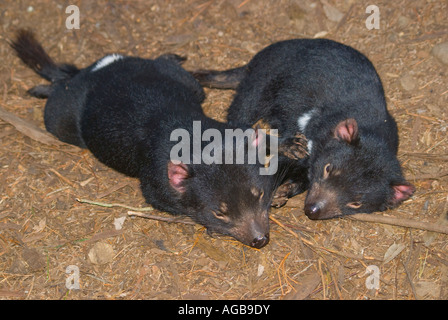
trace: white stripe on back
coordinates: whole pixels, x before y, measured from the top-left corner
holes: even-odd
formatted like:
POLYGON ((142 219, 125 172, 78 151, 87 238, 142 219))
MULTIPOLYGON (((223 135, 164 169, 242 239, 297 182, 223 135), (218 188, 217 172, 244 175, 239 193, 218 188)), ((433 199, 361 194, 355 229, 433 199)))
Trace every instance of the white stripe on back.
POLYGON ((96 63, 95 67, 90 71, 93 72, 94 72, 102 68, 103 68, 112 63, 123 58, 123 56, 118 54, 112 54, 104 57, 96 63))

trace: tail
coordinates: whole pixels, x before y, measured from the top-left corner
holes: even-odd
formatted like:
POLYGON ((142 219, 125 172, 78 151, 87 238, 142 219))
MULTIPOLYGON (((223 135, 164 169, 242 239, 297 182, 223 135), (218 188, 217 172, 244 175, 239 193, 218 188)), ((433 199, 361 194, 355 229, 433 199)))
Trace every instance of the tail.
MULTIPOLYGON (((28 30, 21 29, 17 32, 16 39, 10 42, 10 46, 14 49, 18 57, 29 67, 42 77, 47 80, 53 83, 57 81, 71 78, 79 72, 79 69, 70 64, 57 64, 51 59, 37 40, 32 32, 28 30)), ((49 86, 40 85, 33 88, 28 91, 31 95, 41 98, 47 98, 51 91, 51 85, 49 86)))
POLYGON ((222 89, 236 89, 241 81, 246 75, 247 70, 247 66, 243 66, 223 71, 209 70, 199 70, 191 72, 193 76, 197 79, 202 86, 211 88, 222 89))

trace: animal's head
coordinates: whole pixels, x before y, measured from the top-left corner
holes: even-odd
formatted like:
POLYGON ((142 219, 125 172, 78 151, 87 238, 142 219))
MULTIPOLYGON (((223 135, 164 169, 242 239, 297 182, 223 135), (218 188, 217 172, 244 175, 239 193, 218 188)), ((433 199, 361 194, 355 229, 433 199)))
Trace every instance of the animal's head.
MULTIPOLYGON (((250 247, 261 248, 269 242, 269 211, 275 186, 276 176, 264 175, 260 174, 263 163, 249 164, 245 161, 240 164, 213 163, 209 164, 202 163, 189 165, 169 161, 167 171, 170 187, 174 190, 187 214, 197 222, 205 226, 210 233, 217 233, 231 236, 250 247)), ((257 147, 262 138, 256 135, 250 137, 249 143, 257 147)), ((216 152, 221 152, 225 157, 225 147, 216 152)))
POLYGON ((314 150, 320 154, 311 164, 309 173, 310 181, 310 187, 305 202, 305 214, 311 219, 327 219, 355 213, 370 213, 396 207, 411 196, 416 189, 403 178, 400 166, 395 154, 376 139, 369 138, 368 134, 359 135, 358 126, 355 119, 347 119, 337 124, 333 131, 331 140, 320 150, 314 150))
POLYGON ((272 195, 271 177, 259 175, 258 166, 230 164, 195 165, 175 164, 171 162, 168 165, 168 175, 171 186, 179 195, 187 214, 197 222, 205 226, 210 233, 218 233, 231 236, 243 243, 256 248, 261 248, 269 242, 269 221, 268 217, 272 195))

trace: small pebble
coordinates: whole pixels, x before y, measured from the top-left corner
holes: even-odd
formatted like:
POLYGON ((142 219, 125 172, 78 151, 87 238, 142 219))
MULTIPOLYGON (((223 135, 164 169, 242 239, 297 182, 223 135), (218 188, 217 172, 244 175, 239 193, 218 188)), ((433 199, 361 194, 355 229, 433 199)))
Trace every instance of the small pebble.
POLYGON ((335 22, 339 22, 343 19, 344 15, 344 14, 335 7, 332 6, 325 2, 323 5, 323 9, 326 16, 329 20, 335 22))
POLYGON ((432 51, 432 55, 438 59, 441 62, 448 65, 448 42, 443 42, 445 43, 441 43, 433 47, 432 51))
POLYGON ((400 83, 402 87, 405 91, 411 91, 415 89, 417 82, 410 74, 406 74, 400 78, 400 83))
POLYGON ((114 221, 115 230, 122 230, 123 225, 125 220, 126 220, 126 216, 121 216, 123 217, 115 218, 114 221))
POLYGON ((97 242, 90 250, 88 254, 89 261, 93 264, 100 265, 108 263, 112 261, 115 254, 113 249, 111 245, 106 243, 101 242, 97 242))

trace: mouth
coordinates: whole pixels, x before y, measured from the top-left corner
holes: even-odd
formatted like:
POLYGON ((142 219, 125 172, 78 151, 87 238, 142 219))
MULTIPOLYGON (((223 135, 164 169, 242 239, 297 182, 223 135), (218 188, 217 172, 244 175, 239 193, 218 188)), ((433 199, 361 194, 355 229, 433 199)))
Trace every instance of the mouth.
POLYGON ((325 201, 319 201, 317 202, 309 203, 305 202, 305 206, 304 208, 305 214, 309 219, 314 220, 325 220, 339 217, 343 215, 339 210, 329 210, 327 206, 325 201))
POLYGON ((330 188, 318 183, 314 183, 309 190, 305 200, 304 210, 307 217, 312 220, 323 220, 330 219, 342 216, 343 214, 339 207, 338 202, 338 195, 336 189, 330 188))
POLYGON ((338 212, 332 212, 316 214, 312 214, 305 212, 305 213, 310 220, 327 220, 340 217, 344 215, 343 214, 338 212))
POLYGON ((258 233, 254 235, 241 235, 241 233, 235 234, 230 233, 232 232, 221 232, 208 228, 207 229, 207 234, 214 238, 223 239, 227 237, 230 237, 240 242, 245 245, 249 246, 253 248, 260 249, 264 247, 269 243, 270 239, 269 231, 266 233, 258 233))
POLYGON ((253 239, 251 243, 250 242, 250 246, 257 249, 261 249, 262 248, 268 244, 270 239, 269 233, 267 234, 264 235, 264 236, 253 239))

